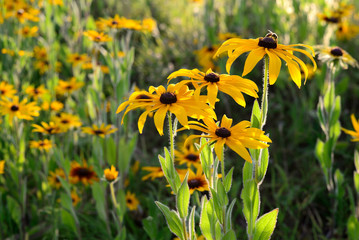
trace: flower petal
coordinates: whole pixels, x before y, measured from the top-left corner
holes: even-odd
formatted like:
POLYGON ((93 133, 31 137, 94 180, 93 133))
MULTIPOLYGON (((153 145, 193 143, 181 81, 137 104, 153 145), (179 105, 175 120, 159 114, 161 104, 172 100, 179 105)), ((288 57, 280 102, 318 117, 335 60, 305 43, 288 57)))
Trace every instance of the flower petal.
POLYGON ((253 69, 257 64, 263 57, 266 53, 263 47, 260 47, 256 49, 251 51, 248 56, 245 62, 244 70, 243 71, 242 76, 244 76, 246 75, 253 70, 253 69))
POLYGON ((266 49, 265 50, 269 57, 269 82, 272 86, 276 81, 280 72, 281 66, 281 61, 279 57, 275 54, 276 52, 276 50, 266 49))
POLYGON ((168 110, 169 106, 162 106, 162 107, 158 109, 154 116, 154 119, 155 125, 158 131, 161 136, 163 135, 163 130, 164 120, 166 116, 166 114, 168 110))

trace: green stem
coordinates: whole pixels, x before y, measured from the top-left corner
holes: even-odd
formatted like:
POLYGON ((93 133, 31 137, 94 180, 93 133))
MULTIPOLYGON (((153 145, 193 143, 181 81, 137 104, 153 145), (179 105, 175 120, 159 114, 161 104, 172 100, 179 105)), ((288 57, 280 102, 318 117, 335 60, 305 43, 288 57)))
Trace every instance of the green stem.
POLYGON ((169 130, 170 145, 171 161, 174 162, 174 136, 172 122, 172 114, 170 113, 168 114, 169 130))
POLYGON ((261 103, 260 122, 260 128, 262 131, 265 124, 267 116, 268 108, 268 85, 269 67, 269 60, 267 54, 264 59, 264 68, 263 87, 263 91, 261 103))
POLYGON ((119 203, 118 205, 115 194, 114 185, 115 182, 111 182, 110 185, 111 196, 113 203, 116 209, 117 208, 119 207, 119 203))
POLYGON ((184 218, 182 218, 182 222, 184 234, 184 240, 188 240, 186 226, 186 219, 184 218))

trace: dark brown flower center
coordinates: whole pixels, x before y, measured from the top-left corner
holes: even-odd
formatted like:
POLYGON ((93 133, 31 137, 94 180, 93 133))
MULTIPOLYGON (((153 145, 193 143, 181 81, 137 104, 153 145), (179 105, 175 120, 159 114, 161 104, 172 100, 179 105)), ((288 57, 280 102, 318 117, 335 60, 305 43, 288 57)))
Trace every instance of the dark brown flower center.
POLYGON ((96 41, 100 41, 101 40, 101 36, 96 36, 95 39, 96 41))
POLYGON ((271 37, 263 37, 265 38, 260 38, 258 43, 258 47, 259 46, 266 48, 273 49, 277 48, 277 41, 271 37))
POLYGON ((6 93, 6 90, 2 90, 0 91, 2 95, 6 93))
POLYGON ((127 201, 127 203, 131 204, 132 203, 132 199, 129 198, 125 201, 127 201))
POLYGON ((45 143, 44 142, 40 142, 39 145, 41 147, 45 146, 45 143))
POLYGON ((81 60, 81 56, 76 56, 75 59, 77 61, 81 60))
POLYGON ((19 9, 17 12, 18 17, 19 16, 22 16, 24 13, 24 9, 19 9))
POLYGON ((36 95, 39 94, 39 91, 36 87, 34 90, 34 94, 36 95))
POLYGON ((338 57, 343 56, 343 52, 341 48, 337 47, 333 48, 332 48, 330 52, 332 55, 338 57))
POLYGON ((70 85, 69 85, 65 87, 65 89, 70 90, 74 87, 70 85))
POLYGON ((195 162, 199 159, 199 155, 198 154, 194 154, 190 153, 191 154, 187 154, 185 157, 186 159, 190 161, 195 162))
POLYGON ((45 130, 50 134, 51 134, 54 129, 54 128, 51 127, 45 130))
POLYGON ((215 82, 219 82, 220 80, 220 78, 218 74, 212 72, 212 73, 207 74, 205 75, 204 80, 206 80, 208 82, 213 82, 211 83, 215 82))
POLYGON ((14 111, 14 112, 19 110, 19 106, 17 105, 12 105, 10 109, 12 110, 10 111, 14 111))
POLYGON ((91 178, 92 174, 93 174, 92 171, 91 171, 87 168, 81 167, 77 167, 79 168, 76 168, 73 175, 77 176, 81 178, 91 178))
POLYGON ((203 186, 203 184, 201 180, 202 179, 192 179, 188 180, 188 185, 190 189, 195 189, 199 187, 203 186))
POLYGON ((61 123, 66 124, 68 124, 70 121, 66 119, 65 119, 61 121, 61 123))
POLYGON ((207 48, 208 53, 209 52, 213 52, 215 49, 211 46, 207 48))
POLYGON ((335 17, 326 17, 323 19, 327 22, 334 23, 338 23, 339 22, 339 18, 335 17))
POLYGON ((114 20, 110 23, 113 25, 117 25, 119 22, 115 20, 114 20))
POLYGON ((226 138, 231 136, 231 132, 226 128, 225 127, 221 127, 221 128, 216 129, 215 134, 219 137, 226 138))
POLYGON ((160 102, 164 104, 170 104, 175 103, 177 102, 177 98, 175 94, 170 92, 166 92, 162 94, 161 94, 160 98, 160 102))
POLYGON ((141 94, 137 96, 136 99, 151 99, 151 97, 147 95, 143 94, 141 94))
POLYGON ((104 131, 102 130, 94 130, 94 133, 97 135, 104 134, 104 131))

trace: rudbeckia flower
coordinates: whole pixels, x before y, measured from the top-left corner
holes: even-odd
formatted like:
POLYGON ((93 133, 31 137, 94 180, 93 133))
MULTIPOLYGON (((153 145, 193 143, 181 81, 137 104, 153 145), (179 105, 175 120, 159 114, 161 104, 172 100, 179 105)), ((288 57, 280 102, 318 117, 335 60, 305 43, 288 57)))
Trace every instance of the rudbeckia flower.
POLYGON ((40 107, 36 106, 36 102, 30 102, 28 103, 26 98, 19 102, 19 98, 18 96, 14 96, 11 100, 6 99, 2 99, 2 101, 0 101, 0 114, 5 115, 9 115, 10 124, 15 116, 20 119, 31 120, 33 120, 34 115, 35 116, 39 116, 40 107))
POLYGON ((77 191, 71 191, 71 198, 73 206, 76 206, 81 200, 81 199, 76 192, 77 191))
POLYGON ((94 182, 92 181, 97 181, 99 180, 96 173, 91 165, 90 168, 84 160, 83 165, 81 165, 77 162, 73 161, 72 163, 71 161, 71 169, 69 175, 69 179, 71 183, 75 184, 79 182, 81 182, 85 185, 91 184, 94 182))
POLYGON ((104 172, 104 176, 106 180, 110 182, 116 179, 118 175, 118 171, 116 171, 116 169, 112 164, 111 169, 109 168, 105 169, 104 172))
POLYGON ((128 191, 127 190, 125 198, 126 202, 126 204, 127 208, 131 211, 139 209, 138 208, 139 203, 138 199, 137 199, 135 194, 128 191))
POLYGON ((1 160, 3 161, 0 161, 0 174, 4 174, 4 172, 5 160, 1 160))
POLYGON ((353 130, 349 130, 344 128, 341 128, 345 133, 351 135, 353 139, 350 140, 354 142, 359 142, 359 123, 354 114, 351 114, 351 118, 352 124, 354 128, 354 132, 353 130))
POLYGON ((95 42, 99 42, 97 43, 112 41, 112 39, 107 35, 101 32, 100 33, 92 30, 91 30, 84 32, 83 35, 88 37, 91 40, 95 42))
POLYGON ((41 98, 44 94, 48 93, 48 90, 46 89, 45 88, 43 84, 37 87, 31 86, 29 86, 25 89, 25 93, 29 95, 29 96, 34 98, 35 99, 41 98))
POLYGON ((57 124, 53 122, 45 123, 47 122, 41 122, 41 125, 33 124, 31 125, 35 128, 31 131, 34 132, 38 132, 51 135, 51 134, 55 134, 60 133, 62 132, 60 126, 57 124))
POLYGON ((52 146, 52 141, 47 139, 43 139, 45 140, 34 141, 30 141, 30 148, 36 148, 40 150, 44 150, 48 152, 52 147, 53 145, 52 146))
POLYGON ((157 178, 160 178, 164 176, 164 174, 161 168, 162 167, 157 167, 145 166, 147 167, 142 167, 142 170, 149 172, 148 174, 142 177, 142 181, 144 181, 150 178, 152 179, 150 180, 153 180, 157 178))
POLYGON ((300 52, 310 58, 314 66, 314 70, 316 70, 317 65, 310 53, 305 50, 294 47, 305 47, 311 50, 313 57, 315 54, 313 49, 310 45, 298 44, 286 45, 278 44, 278 38, 275 33, 269 32, 263 39, 262 37, 255 39, 245 39, 235 38, 225 41, 215 54, 217 56, 224 52, 228 52, 228 58, 226 65, 226 69, 228 74, 234 61, 241 55, 246 52, 250 52, 245 62, 244 68, 242 76, 244 76, 251 72, 258 62, 267 54, 269 58, 269 82, 271 85, 275 83, 278 77, 281 67, 281 59, 283 59, 287 64, 291 78, 300 89, 301 85, 301 76, 300 69, 301 67, 305 75, 305 81, 308 75, 308 70, 304 62, 293 54, 294 51, 300 52))
POLYGON ((189 167, 192 165, 197 168, 201 167, 200 156, 200 151, 196 149, 193 143, 185 145, 183 144, 180 150, 175 150, 175 159, 178 163, 179 165, 184 164, 186 164, 188 168, 189 167))
POLYGON ((353 67, 359 67, 358 62, 347 52, 341 48, 336 46, 337 47, 324 47, 321 49, 319 51, 318 59, 321 61, 325 62, 333 69, 337 63, 344 69, 347 69, 349 64, 353 67))
POLYGON ((59 178, 66 179, 66 176, 64 170, 60 168, 59 168, 54 171, 50 171, 50 175, 48 177, 48 181, 50 185, 51 186, 57 189, 59 189, 62 185, 60 180, 59 179, 59 178))
POLYGON ((55 123, 55 124, 59 126, 61 130, 66 132, 69 129, 75 127, 80 127, 82 124, 79 117, 78 116, 66 113, 61 113, 60 115, 53 118, 53 120, 55 123))
POLYGON ((216 118, 215 112, 206 103, 204 96, 199 96, 195 99, 193 95, 193 90, 189 90, 187 86, 182 83, 168 85, 167 89, 162 86, 156 87, 150 86, 148 92, 142 91, 134 93, 134 96, 130 96, 129 100, 121 104, 118 108, 116 114, 126 109, 126 110, 122 119, 122 124, 125 115, 130 111, 137 108, 146 108, 145 112, 142 113, 139 118, 138 123, 139 131, 141 134, 148 115, 152 112, 155 112, 154 117, 155 125, 160 135, 163 135, 163 125, 167 112, 173 113, 184 127, 188 127, 188 117, 200 119, 208 117, 216 118))
POLYGON ((3 97, 12 98, 17 91, 14 88, 14 86, 6 82, 2 81, 1 83, 0 81, 0 97, 3 98, 3 97))
POLYGON ((21 35, 25 37, 34 37, 38 35, 38 27, 36 26, 32 27, 26 26, 22 28, 17 32, 21 35))
POLYGON ((73 53, 75 54, 70 54, 67 59, 68 62, 72 64, 74 65, 72 66, 76 66, 83 63, 91 61, 90 57, 86 54, 73 53))
POLYGON ((192 83, 196 88, 195 92, 195 96, 200 94, 200 92, 203 87, 207 87, 208 97, 209 102, 212 107, 214 107, 217 98, 218 90, 223 92, 229 95, 240 105, 244 107, 246 105, 244 97, 242 93, 245 93, 253 97, 258 98, 257 91, 258 93, 258 87, 253 81, 246 79, 240 77, 235 75, 218 74, 209 69, 206 73, 202 72, 197 69, 190 70, 182 69, 169 75, 168 81, 179 76, 192 78, 189 80, 184 80, 183 83, 192 83))
POLYGON ((56 87, 56 93, 61 94, 59 95, 70 94, 75 91, 81 88, 84 84, 84 82, 78 82, 75 77, 73 77, 68 81, 59 80, 58 84, 56 87))
MULTIPOLYGON (((188 178, 187 181, 190 192, 192 195, 195 190, 202 192, 207 191, 209 191, 209 186, 206 178, 202 171, 202 168, 198 168, 195 174, 191 169, 188 169, 188 178)), ((187 172, 184 172, 179 174, 181 181, 181 183, 184 179, 187 173, 187 172)))
POLYGON ((248 121, 243 121, 239 123, 232 127, 232 119, 228 118, 225 114, 222 118, 221 125, 219 126, 215 123, 213 119, 203 119, 204 124, 190 120, 189 125, 190 129, 198 130, 209 135, 192 135, 186 139, 186 144, 190 141, 195 138, 199 138, 204 137, 209 139, 208 144, 215 142, 214 145, 215 152, 220 161, 222 158, 222 149, 225 144, 239 155, 245 160, 251 163, 252 162, 250 154, 246 148, 257 149, 261 149, 266 148, 270 145, 266 144, 271 142, 271 139, 265 135, 264 136, 264 131, 256 128, 251 128, 251 123, 248 121))
POLYGON ((103 122, 99 128, 97 125, 93 124, 92 128, 90 127, 83 127, 82 130, 85 133, 97 136, 99 136, 102 138, 104 138, 106 134, 107 135, 117 131, 119 129, 112 127, 114 126, 110 125, 105 126, 103 122))

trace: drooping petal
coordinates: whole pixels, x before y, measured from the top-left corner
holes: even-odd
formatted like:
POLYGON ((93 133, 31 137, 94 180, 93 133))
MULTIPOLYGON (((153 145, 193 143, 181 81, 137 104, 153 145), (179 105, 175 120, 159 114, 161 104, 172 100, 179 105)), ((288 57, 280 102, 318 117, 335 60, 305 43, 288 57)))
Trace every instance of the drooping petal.
POLYGON ((253 70, 253 69, 257 64, 263 57, 266 53, 263 47, 260 47, 250 52, 245 62, 244 70, 243 71, 242 76, 244 76, 246 75, 253 70))
POLYGON ((246 52, 250 51, 259 46, 254 47, 243 46, 236 48, 234 52, 230 54, 229 53, 229 57, 226 63, 226 69, 227 73, 230 73, 230 70, 231 66, 236 59, 241 55, 246 52))
POLYGON ((215 104, 217 98, 218 90, 217 84, 213 83, 214 84, 209 84, 207 88, 208 95, 208 99, 211 106, 214 108, 215 104))
POLYGON ((140 134, 142 134, 143 128, 147 118, 147 115, 153 110, 148 110, 144 112, 140 115, 138 122, 138 127, 140 134))
POLYGON ((274 49, 273 54, 271 49, 265 49, 265 50, 269 57, 269 82, 272 86, 276 81, 280 72, 281 66, 281 61, 279 57, 274 53, 276 52, 274 49))
POLYGON ((357 120, 356 119, 355 115, 353 114, 351 114, 351 118, 352 124, 356 132, 357 131, 359 134, 359 125, 357 120))
POLYGON ((174 113, 178 120, 181 124, 183 126, 187 128, 189 128, 188 125, 188 120, 186 110, 181 106, 177 104, 174 104, 170 106, 169 109, 170 112, 174 113))
POLYGON ((225 139, 220 139, 214 144, 214 148, 216 155, 221 162, 223 159, 223 148, 226 141, 225 139))
POLYGON ((163 130, 164 120, 166 116, 166 114, 168 110, 169 106, 162 106, 162 107, 158 109, 154 116, 154 119, 155 125, 158 131, 161 136, 163 135, 163 130))
POLYGON ((224 114, 222 118, 221 124, 221 128, 222 127, 229 129, 231 128, 232 124, 232 122, 233 120, 229 118, 224 114))
POLYGON ((252 163, 252 160, 250 154, 249 154, 247 149, 238 141, 233 141, 232 139, 228 139, 225 144, 239 155, 245 160, 249 162, 250 163, 252 163))

